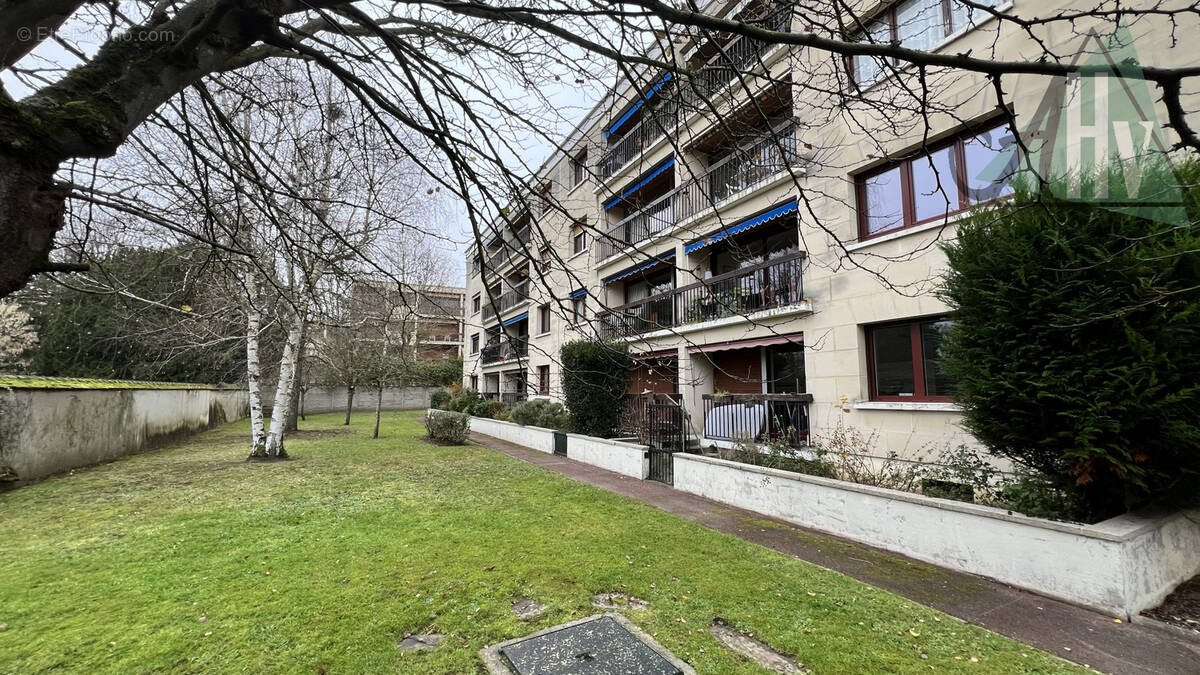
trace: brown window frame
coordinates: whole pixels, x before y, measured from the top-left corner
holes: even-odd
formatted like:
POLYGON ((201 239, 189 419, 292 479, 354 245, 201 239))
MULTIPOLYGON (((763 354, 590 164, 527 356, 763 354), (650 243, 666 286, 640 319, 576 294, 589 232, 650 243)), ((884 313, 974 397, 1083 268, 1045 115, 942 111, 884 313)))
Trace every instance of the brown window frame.
POLYGON ((550 393, 550 365, 542 365, 537 367, 538 375, 538 395, 548 396, 550 393))
POLYGON ((481 312, 481 294, 475 294, 472 299, 472 314, 481 312))
POLYGON ((584 182, 587 178, 587 148, 583 147, 576 152, 571 158, 572 184, 572 189, 584 182))
POLYGON ((966 142, 978 136, 1008 126, 1008 121, 999 121, 961 130, 949 137, 922 147, 918 152, 854 175, 855 185, 856 217, 860 242, 929 223, 943 220, 986 202, 970 203, 965 149, 966 142), (924 219, 916 220, 916 191, 913 184, 913 164, 949 147, 953 147, 952 159, 955 169, 953 179, 957 190, 958 208, 924 219), (902 207, 900 224, 874 233, 868 232, 867 180, 896 169, 900 169, 902 207))
POLYGON ((572 299, 572 325, 579 325, 587 321, 587 309, 586 296, 572 299))
POLYGON ((546 303, 538 307, 538 326, 539 330, 538 334, 545 334, 550 332, 550 304, 546 303))
POLYGON ((865 326, 869 388, 869 397, 870 401, 891 402, 940 402, 945 403, 954 401, 953 396, 930 395, 926 394, 924 352, 921 334, 921 326, 927 323, 950 320, 947 316, 933 316, 874 324, 865 326), (893 328, 907 325, 909 328, 910 346, 913 368, 913 383, 914 391, 912 396, 882 395, 877 393, 875 357, 875 330, 885 328, 893 328))
POLYGON ((475 333, 471 335, 471 355, 479 354, 480 349, 480 333, 475 333))

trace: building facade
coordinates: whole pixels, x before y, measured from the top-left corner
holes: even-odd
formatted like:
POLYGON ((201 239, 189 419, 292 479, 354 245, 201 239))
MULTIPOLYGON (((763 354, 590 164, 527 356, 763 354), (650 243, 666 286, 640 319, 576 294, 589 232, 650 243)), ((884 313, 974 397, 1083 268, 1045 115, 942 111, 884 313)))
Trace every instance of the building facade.
MULTIPOLYGON (((559 347, 568 340, 599 335, 628 341, 638 363, 629 394, 653 392, 681 405, 691 435, 707 447, 749 437, 781 439, 797 445, 847 426, 876 438, 871 452, 929 460, 948 447, 975 442, 960 426, 951 382, 938 367, 937 344, 947 324, 947 307, 934 295, 946 261, 938 245, 953 238, 955 220, 973 205, 1009 195, 1007 173, 990 170, 1012 144, 1008 111, 1020 129, 1042 103, 1046 81, 1013 76, 1000 103, 987 77, 965 73, 921 73, 881 59, 831 59, 827 53, 721 35, 674 40, 666 54, 694 75, 643 71, 634 83, 616 88, 592 110, 509 211, 467 256, 464 386, 515 398, 560 396, 559 347), (915 103, 918 74, 933 102, 915 103)), ((1033 43, 1028 35, 982 11, 972 12, 951 0, 910 0, 898 3, 854 3, 865 32, 846 37, 889 35, 900 44, 940 52, 1001 56, 1025 54, 1033 43)), ((715 3, 707 11, 774 29, 798 28, 800 20, 784 2, 715 3)), ((1068 54, 1079 50, 1082 36, 1044 35, 1044 46, 1068 54)), ((1015 11, 1014 2, 983 2, 1001 13, 1015 11)), ((1139 50, 1165 49, 1161 41, 1139 40, 1139 50)))

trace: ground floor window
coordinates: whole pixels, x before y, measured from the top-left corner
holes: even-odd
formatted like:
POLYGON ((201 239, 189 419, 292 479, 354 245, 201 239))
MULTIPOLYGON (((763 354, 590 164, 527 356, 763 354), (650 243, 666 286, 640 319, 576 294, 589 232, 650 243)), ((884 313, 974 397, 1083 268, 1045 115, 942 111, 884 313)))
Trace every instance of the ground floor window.
POLYGON ((550 394, 550 366, 548 365, 537 366, 538 378, 538 394, 545 396, 550 394))
POLYGON ((470 375, 470 389, 478 391, 479 387, 479 375, 470 375))
POLYGON ((871 326, 866 329, 869 354, 871 396, 873 400, 905 400, 950 401, 954 391, 954 382, 941 368, 937 348, 952 323, 944 318, 922 320, 871 326))
POLYGON ((768 393, 806 393, 806 386, 804 370, 804 353, 802 345, 779 345, 766 348, 766 358, 769 379, 767 389, 768 393))

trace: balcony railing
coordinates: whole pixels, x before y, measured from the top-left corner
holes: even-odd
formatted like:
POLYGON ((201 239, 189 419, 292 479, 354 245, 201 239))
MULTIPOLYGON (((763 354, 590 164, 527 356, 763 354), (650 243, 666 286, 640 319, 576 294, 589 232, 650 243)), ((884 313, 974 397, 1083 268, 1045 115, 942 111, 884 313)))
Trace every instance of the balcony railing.
POLYGON ((523 340, 508 340, 485 346, 481 351, 481 364, 486 365, 515 361, 525 357, 527 353, 527 343, 523 340))
POLYGON ((495 271, 512 258, 525 255, 530 241, 530 229, 526 227, 516 233, 514 237, 503 240, 498 250, 490 255, 487 260, 487 270, 495 271))
POLYGON ((527 396, 524 392, 501 392, 492 391, 488 392, 479 392, 481 400, 499 400, 510 406, 518 402, 526 400, 527 396))
MULTIPOLYGON (((739 74, 743 74, 759 64, 761 60, 776 44, 741 36, 723 46, 699 71, 696 75, 688 79, 685 85, 680 87, 680 97, 683 103, 683 110, 688 112, 707 107, 704 102, 720 93, 738 78, 739 74)), ((758 20, 750 21, 767 30, 784 31, 789 28, 793 8, 787 3, 782 3, 758 20)))
POLYGON ((649 102, 644 106, 648 109, 642 120, 632 127, 602 154, 597 164, 597 172, 601 180, 609 178, 620 168, 638 156, 648 147, 668 132, 673 131, 678 122, 678 101, 675 96, 673 87, 669 90, 665 87, 655 95, 661 99, 656 108, 649 110, 649 102))
POLYGON ((641 300, 614 308, 598 315, 598 330, 606 337, 629 337, 656 330, 800 304, 803 300, 802 265, 805 254, 801 252, 740 269, 641 300))
POLYGON ((754 442, 781 441, 792 447, 802 447, 809 444, 809 423, 808 408, 813 399, 812 394, 728 394, 720 395, 704 394, 704 438, 717 440, 754 442))
MULTIPOLYGON (((498 308, 499 313, 502 314, 528 300, 529 296, 529 281, 526 279, 513 288, 497 297, 495 304, 498 308)), ((484 321, 496 316, 496 309, 491 302, 484 305, 482 314, 484 321)))
POLYGON ((795 122, 789 122, 738 149, 715 163, 702 174, 663 195, 607 230, 601 240, 600 259, 612 256, 630 246, 651 238, 674 227, 678 223, 707 209, 718 207, 738 192, 751 188, 797 164, 799 159, 795 122))

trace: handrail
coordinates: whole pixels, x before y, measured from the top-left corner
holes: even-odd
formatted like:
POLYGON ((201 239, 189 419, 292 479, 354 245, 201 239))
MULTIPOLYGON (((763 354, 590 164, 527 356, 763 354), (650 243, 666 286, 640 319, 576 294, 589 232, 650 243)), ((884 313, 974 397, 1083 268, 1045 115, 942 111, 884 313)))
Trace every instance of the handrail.
POLYGON ((801 394, 781 393, 759 393, 751 394, 732 393, 728 394, 702 394, 702 400, 712 400, 717 402, 728 401, 733 403, 749 401, 753 402, 764 401, 789 401, 811 403, 814 399, 813 395, 808 393, 801 394))
POLYGON ((799 252, 771 259, 758 263, 739 268, 735 270, 705 279, 677 288, 676 293, 718 283, 726 280, 738 278, 752 272, 757 271, 795 260, 805 258, 807 254, 804 250, 799 252))

